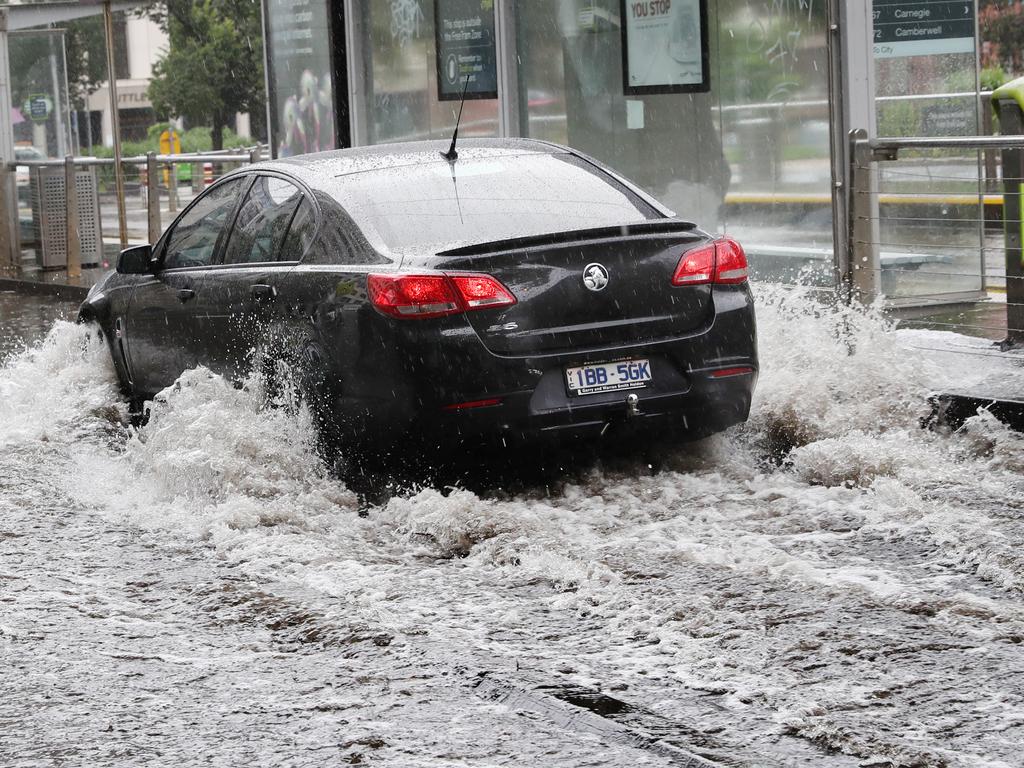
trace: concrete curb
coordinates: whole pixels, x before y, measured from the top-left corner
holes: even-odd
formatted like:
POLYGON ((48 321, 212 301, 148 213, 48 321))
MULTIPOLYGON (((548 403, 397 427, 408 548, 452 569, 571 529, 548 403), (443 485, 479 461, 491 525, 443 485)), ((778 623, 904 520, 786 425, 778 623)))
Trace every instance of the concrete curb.
POLYGON ((0 291, 14 291, 34 295, 46 295, 68 300, 80 301, 85 299, 89 290, 89 286, 78 286, 59 283, 51 283, 39 281, 0 277, 0 291))
POLYGON ((976 394, 940 393, 930 398, 929 402, 932 408, 929 423, 942 425, 952 430, 960 429, 966 420, 978 414, 979 410, 986 410, 999 421, 1018 432, 1024 432, 1024 400, 1004 397, 989 397, 976 394))

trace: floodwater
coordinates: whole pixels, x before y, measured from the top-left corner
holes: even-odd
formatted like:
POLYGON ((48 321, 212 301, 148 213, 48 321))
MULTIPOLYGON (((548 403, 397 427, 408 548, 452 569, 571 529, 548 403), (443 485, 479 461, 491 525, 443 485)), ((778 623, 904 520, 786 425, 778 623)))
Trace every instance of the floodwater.
MULTIPOLYGON (((526 490, 430 488, 396 494, 360 517, 357 497, 320 465, 303 414, 263 405, 258 382, 240 390, 203 371, 191 371, 156 401, 147 427, 131 429, 104 349, 81 327, 59 321, 29 350, 9 354, 0 375, 0 765, 442 766, 1024 766, 1024 439, 981 414, 954 435, 921 429, 931 389, 987 377, 987 357, 962 355, 935 363, 927 331, 893 332, 877 315, 826 310, 801 293, 759 288, 759 320, 763 368, 751 421, 721 436, 668 452, 658 465, 620 459, 526 490)), ((47 319, 0 327, 2 335, 40 336, 61 308, 20 299, 21 316, 47 319)))
POLYGON ((23 296, 11 291, 0 290, 0 361, 4 360, 12 353, 23 350, 44 338, 56 319, 66 320, 74 318, 79 304, 48 296, 23 296))

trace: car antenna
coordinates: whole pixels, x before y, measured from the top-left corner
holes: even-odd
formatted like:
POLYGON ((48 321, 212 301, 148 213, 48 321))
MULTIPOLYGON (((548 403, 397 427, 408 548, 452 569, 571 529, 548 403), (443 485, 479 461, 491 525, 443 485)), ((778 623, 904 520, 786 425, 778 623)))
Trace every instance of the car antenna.
POLYGON ((467 74, 462 93, 460 102, 460 106, 458 115, 450 146, 447 151, 439 154, 450 163, 454 163, 458 158, 458 154, 456 150, 456 145, 461 117, 470 78, 470 74, 467 74))

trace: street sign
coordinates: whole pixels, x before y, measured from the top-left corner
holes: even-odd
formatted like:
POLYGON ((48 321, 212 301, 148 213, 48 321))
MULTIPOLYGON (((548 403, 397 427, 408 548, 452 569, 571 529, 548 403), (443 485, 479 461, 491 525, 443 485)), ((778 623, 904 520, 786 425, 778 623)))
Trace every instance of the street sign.
POLYGON ((876 59, 960 53, 973 53, 975 49, 975 0, 875 0, 873 7, 874 35, 874 55, 876 59))
POLYGON ((48 94, 33 94, 28 97, 23 105, 22 113, 34 122, 43 122, 48 119, 53 110, 53 101, 48 94))

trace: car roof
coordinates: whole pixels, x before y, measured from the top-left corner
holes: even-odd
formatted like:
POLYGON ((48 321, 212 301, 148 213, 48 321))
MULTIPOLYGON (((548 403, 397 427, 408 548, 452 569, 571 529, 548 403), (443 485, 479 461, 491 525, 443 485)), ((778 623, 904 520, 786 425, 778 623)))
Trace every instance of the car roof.
MULTIPOLYGON (((440 155, 448 150, 451 140, 437 140, 373 145, 294 156, 260 163, 252 168, 272 170, 276 169, 294 176, 315 188, 321 188, 337 177, 377 170, 416 165, 448 162, 440 155)), ((491 159, 528 154, 549 154, 572 151, 559 145, 528 139, 460 139, 456 145, 460 160, 491 159)))

